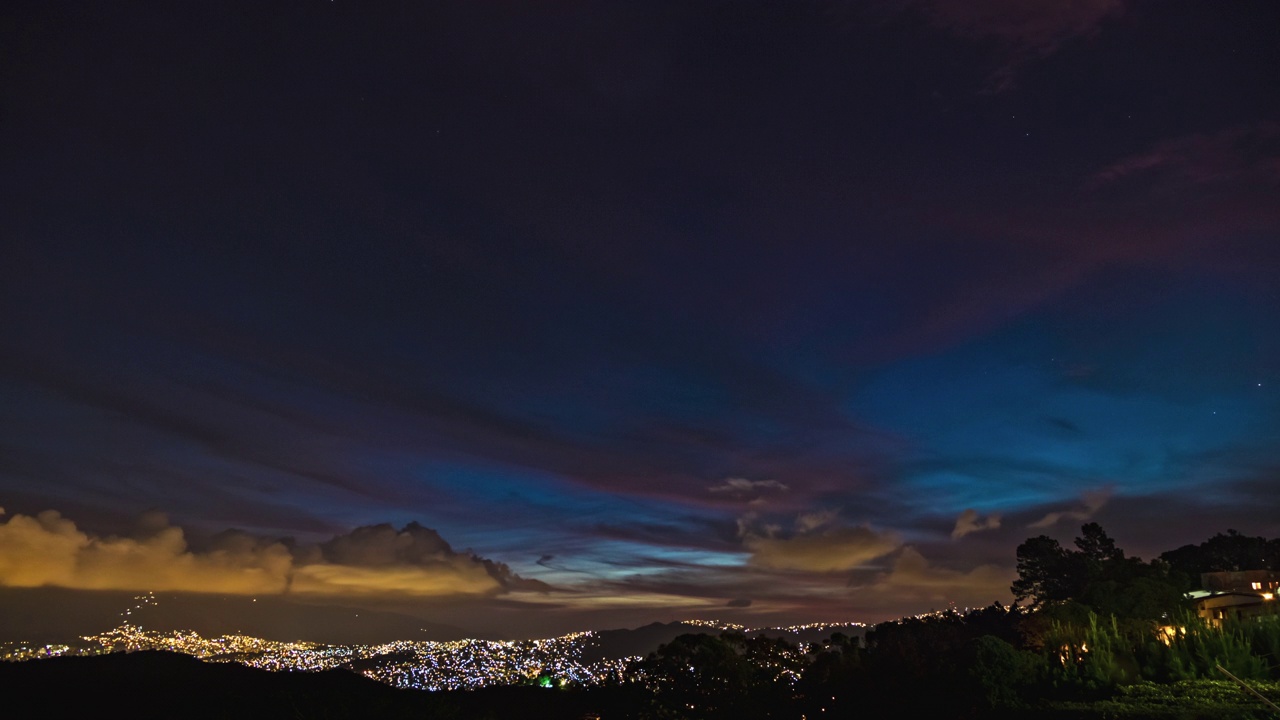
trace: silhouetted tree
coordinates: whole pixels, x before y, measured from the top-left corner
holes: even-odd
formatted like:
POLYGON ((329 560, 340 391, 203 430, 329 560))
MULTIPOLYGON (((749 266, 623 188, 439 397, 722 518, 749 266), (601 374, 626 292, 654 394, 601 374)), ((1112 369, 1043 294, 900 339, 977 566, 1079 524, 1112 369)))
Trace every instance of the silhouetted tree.
POLYGON ((1198 587, 1201 573, 1255 570, 1280 570, 1280 540, 1246 536, 1233 529, 1220 533, 1197 545, 1190 544, 1163 553, 1160 557, 1174 569, 1188 576, 1193 585, 1198 587))
POLYGON ((969 682, 966 689, 969 703, 980 711, 1020 708, 1027 704, 1029 691, 1039 680, 1044 671, 1044 662, 1042 656, 1016 648, 1013 644, 994 635, 981 635, 968 643, 965 654, 965 667, 969 682))
POLYGON ((1031 599, 1034 606, 1048 602, 1063 601, 1079 594, 1083 585, 1083 568, 1076 554, 1061 547, 1058 541, 1046 535, 1040 535, 1024 541, 1016 550, 1018 579, 1011 584, 1011 591, 1018 601, 1031 599))
POLYGON ((1076 601, 1101 614, 1127 619, 1154 620, 1180 609, 1184 604, 1183 595, 1187 587, 1187 580, 1162 560, 1146 562, 1136 557, 1127 557, 1124 553, 1097 523, 1089 523, 1081 527, 1081 535, 1075 540, 1076 550, 1064 549, 1053 539, 1043 535, 1028 539, 1017 548, 1018 579, 1011 585, 1011 590, 1018 600, 1033 599, 1036 606, 1076 601))

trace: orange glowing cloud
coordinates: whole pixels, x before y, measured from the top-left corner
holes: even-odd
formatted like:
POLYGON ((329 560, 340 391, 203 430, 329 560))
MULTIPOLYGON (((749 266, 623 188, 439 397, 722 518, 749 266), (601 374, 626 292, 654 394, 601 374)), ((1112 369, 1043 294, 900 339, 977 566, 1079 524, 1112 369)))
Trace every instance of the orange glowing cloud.
POLYGON ((162 519, 142 538, 92 535, 51 509, 32 516, 16 514, 0 522, 0 586, 18 587, 52 586, 86 590, 175 591, 249 595, 287 593, 336 596, 392 596, 433 597, 492 595, 514 590, 546 590, 543 584, 517 576, 504 565, 464 552, 456 552, 432 530, 413 524, 399 531, 386 524, 359 529, 316 546, 291 549, 281 542, 261 540, 240 532, 222 533, 208 550, 196 552, 189 547, 182 529, 162 519))

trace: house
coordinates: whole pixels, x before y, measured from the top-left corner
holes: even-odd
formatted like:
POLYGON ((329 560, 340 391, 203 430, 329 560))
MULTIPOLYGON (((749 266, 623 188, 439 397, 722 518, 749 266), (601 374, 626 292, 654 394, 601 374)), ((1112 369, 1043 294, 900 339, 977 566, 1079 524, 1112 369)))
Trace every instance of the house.
POLYGON ((1267 570, 1242 571, 1205 573, 1201 575, 1202 590, 1193 591, 1187 595, 1193 601, 1197 615, 1214 625, 1221 625, 1223 621, 1277 615, 1275 596, 1280 589, 1280 573, 1267 570))
POLYGON ((1268 570, 1251 570, 1249 571, 1214 572, 1201 574, 1201 587, 1207 591, 1230 592, 1236 591, 1273 592, 1280 588, 1280 572, 1268 570))

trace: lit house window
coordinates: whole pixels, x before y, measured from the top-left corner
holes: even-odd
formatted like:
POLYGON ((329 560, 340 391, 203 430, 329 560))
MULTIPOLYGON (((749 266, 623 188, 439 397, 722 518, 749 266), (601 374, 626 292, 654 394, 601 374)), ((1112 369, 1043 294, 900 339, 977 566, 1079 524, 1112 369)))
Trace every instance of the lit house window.
POLYGON ((1260 582, 1254 582, 1250 585, 1252 585, 1252 589, 1259 590, 1261 589, 1262 585, 1260 582))

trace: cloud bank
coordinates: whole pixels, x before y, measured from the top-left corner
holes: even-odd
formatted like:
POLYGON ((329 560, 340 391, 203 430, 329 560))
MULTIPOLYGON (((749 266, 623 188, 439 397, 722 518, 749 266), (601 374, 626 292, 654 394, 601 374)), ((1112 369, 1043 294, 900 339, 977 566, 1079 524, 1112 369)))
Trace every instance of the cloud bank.
POLYGON ((228 531, 216 536, 207 551, 192 551, 182 529, 152 516, 143 537, 93 536, 53 510, 47 510, 34 516, 17 514, 0 523, 0 586, 17 587, 52 586, 87 590, 174 591, 249 595, 286 594, 336 596, 385 596, 435 598, 501 594, 515 590, 547 590, 546 584, 518 576, 503 564, 453 549, 434 530, 412 523, 399 531, 387 524, 359 528, 315 546, 292 546, 280 541, 263 540, 238 531, 228 531))

